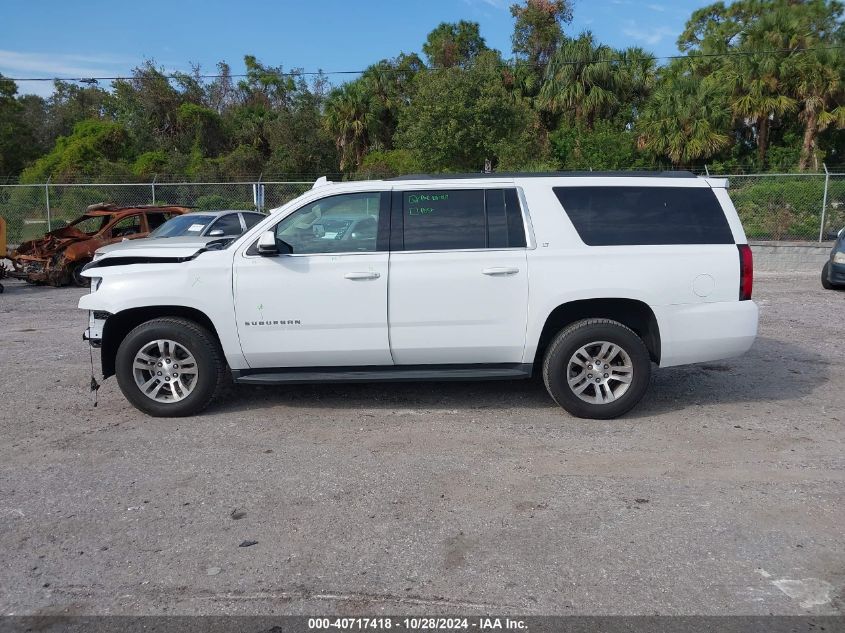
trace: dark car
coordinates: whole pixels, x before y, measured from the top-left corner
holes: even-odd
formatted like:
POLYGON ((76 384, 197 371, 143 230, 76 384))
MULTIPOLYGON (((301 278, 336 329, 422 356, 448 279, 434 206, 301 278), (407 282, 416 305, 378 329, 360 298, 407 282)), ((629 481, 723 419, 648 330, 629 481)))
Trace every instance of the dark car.
POLYGON ((826 289, 845 289, 845 227, 839 231, 837 239, 831 251, 829 261, 826 262, 822 270, 821 277, 822 286, 826 289))

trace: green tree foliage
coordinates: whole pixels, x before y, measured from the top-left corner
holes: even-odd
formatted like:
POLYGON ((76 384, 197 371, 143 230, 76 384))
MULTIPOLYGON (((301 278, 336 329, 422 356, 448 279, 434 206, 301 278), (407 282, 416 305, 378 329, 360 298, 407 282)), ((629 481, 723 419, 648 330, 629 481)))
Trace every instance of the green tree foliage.
POLYGON ((365 84, 359 81, 346 84, 335 90, 330 95, 326 105, 325 122, 326 127, 335 139, 335 144, 340 156, 340 170, 355 169, 361 165, 361 160, 370 147, 377 132, 379 104, 365 84))
POLYGON ((62 180, 71 179, 78 174, 96 178, 112 175, 124 175, 130 173, 129 162, 134 153, 129 133, 125 127, 118 122, 89 119, 75 124, 72 135, 59 137, 50 153, 40 158, 23 171, 21 179, 25 182, 44 182, 49 177, 62 180))
POLYGON ((341 82, 264 62, 251 55, 244 56, 245 75, 236 79, 227 63, 218 63, 216 76, 206 80, 198 66, 187 73, 168 73, 150 60, 138 66, 129 78, 110 83, 57 81, 50 98, 18 94, 14 83, 0 78, 0 181, 17 177, 34 182, 51 178, 200 179, 308 178, 341 172, 345 177, 385 176, 425 170, 480 171, 488 160, 496 169, 622 169, 664 165, 701 168, 705 162, 720 170, 813 170, 845 162, 845 24, 841 0, 736 0, 715 2, 692 12, 677 43, 685 58, 663 63, 641 47, 613 49, 586 32, 572 38, 563 31, 573 20, 573 0, 511 0, 513 60, 503 61, 501 52, 488 49, 477 22, 441 22, 420 42, 421 50, 377 61, 352 80, 341 82))
POLYGON ((602 120, 595 123, 593 129, 587 129, 583 123, 577 123, 573 125, 563 124, 550 135, 551 156, 555 169, 570 170, 623 170, 648 166, 647 161, 637 153, 637 136, 629 130, 622 129, 610 121, 602 120))
POLYGON ((661 72, 659 81, 638 122, 641 146, 659 156, 668 157, 674 165, 690 165, 700 160, 710 158, 730 144, 730 137, 725 131, 730 120, 727 98, 722 86, 714 77, 700 79, 684 68, 685 62, 681 61, 669 66, 661 72))
POLYGON ((540 106, 555 114, 561 114, 590 129, 596 119, 613 116, 620 106, 622 76, 619 70, 616 52, 608 46, 596 44, 591 33, 587 32, 576 39, 568 39, 556 50, 547 67, 546 78, 541 90, 539 101, 540 106))
POLYGON ((738 0, 728 5, 718 2, 695 11, 678 41, 679 48, 694 55, 691 67, 695 76, 701 78, 715 77, 729 88, 728 96, 738 142, 755 145, 758 168, 767 167, 767 155, 772 142, 772 131, 786 133, 797 125, 802 125, 805 133, 798 168, 803 169, 809 165, 818 133, 832 124, 842 128, 843 120, 839 109, 843 97, 841 81, 843 62, 838 46, 843 44, 842 4, 835 0, 738 0))
POLYGON ((487 49, 484 39, 481 37, 478 23, 461 20, 457 23, 441 23, 434 30, 430 32, 422 48, 432 67, 439 68, 466 67, 472 64, 476 57, 487 49))
POLYGON ((30 158, 34 157, 33 152, 34 135, 32 128, 27 125, 24 106, 16 99, 17 87, 14 82, 6 79, 0 74, 0 179, 5 174, 13 175, 19 172, 30 158))
POLYGON ((572 4, 570 0, 525 0, 523 4, 512 4, 509 10, 515 21, 512 39, 513 50, 516 56, 527 61, 529 65, 536 67, 542 72, 563 38, 563 25, 572 22, 572 4))
POLYGON ((498 54, 492 50, 478 55, 474 63, 466 68, 441 68, 419 74, 416 79, 415 98, 402 113, 396 137, 396 145, 415 154, 424 168, 430 170, 481 171, 488 159, 494 164, 514 166, 531 159, 536 153, 535 115, 524 101, 513 97, 503 85, 503 66, 498 54))

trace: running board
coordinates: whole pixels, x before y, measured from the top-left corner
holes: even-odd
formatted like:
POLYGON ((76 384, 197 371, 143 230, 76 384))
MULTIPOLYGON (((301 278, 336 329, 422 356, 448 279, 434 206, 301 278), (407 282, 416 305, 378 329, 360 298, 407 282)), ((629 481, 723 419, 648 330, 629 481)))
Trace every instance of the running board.
POLYGON ((236 383, 257 385, 280 384, 326 383, 401 381, 446 381, 522 379, 531 377, 533 366, 529 364, 505 364, 503 365, 467 365, 360 367, 352 368, 342 367, 286 368, 240 370, 232 370, 233 379, 236 383))

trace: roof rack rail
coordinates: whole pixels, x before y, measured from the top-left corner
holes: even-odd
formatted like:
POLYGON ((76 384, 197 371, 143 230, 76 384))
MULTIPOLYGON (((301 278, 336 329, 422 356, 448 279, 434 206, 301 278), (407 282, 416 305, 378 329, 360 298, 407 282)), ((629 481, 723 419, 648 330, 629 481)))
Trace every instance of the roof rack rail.
POLYGON ((515 177, 524 178, 575 177, 640 177, 663 178, 698 178, 694 173, 687 171, 569 171, 567 172, 511 172, 469 173, 411 174, 394 177, 387 179, 393 181, 442 179, 470 179, 493 178, 511 178, 515 177))

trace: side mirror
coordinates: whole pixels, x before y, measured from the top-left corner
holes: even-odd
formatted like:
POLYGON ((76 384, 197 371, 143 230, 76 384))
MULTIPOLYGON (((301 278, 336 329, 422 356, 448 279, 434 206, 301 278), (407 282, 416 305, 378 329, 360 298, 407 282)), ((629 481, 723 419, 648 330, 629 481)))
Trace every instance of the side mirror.
POLYGON ((217 237, 224 236, 224 231, 221 229, 212 229, 208 234, 208 236, 213 237, 217 237))
POLYGON ((257 243, 257 249, 260 256, 277 256, 280 254, 293 254, 293 248, 285 242, 276 238, 274 230, 268 230, 261 234, 257 243))
POLYGON ((261 234, 257 243, 258 253, 262 256, 277 256, 279 252, 275 237, 275 233, 272 229, 261 234))

